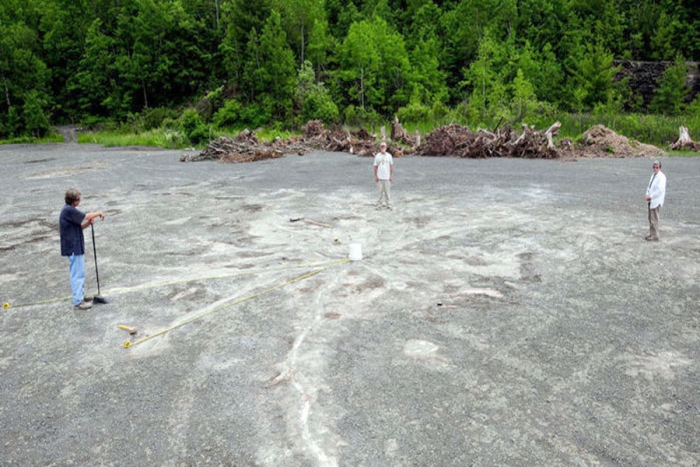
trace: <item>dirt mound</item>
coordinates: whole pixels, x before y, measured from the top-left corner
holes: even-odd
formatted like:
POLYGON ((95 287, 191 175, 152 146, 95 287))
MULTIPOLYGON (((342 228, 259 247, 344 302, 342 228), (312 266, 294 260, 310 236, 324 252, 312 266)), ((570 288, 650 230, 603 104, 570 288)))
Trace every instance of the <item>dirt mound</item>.
POLYGON ((663 155, 664 151, 652 145, 645 144, 635 140, 631 140, 624 136, 620 135, 603 125, 596 125, 587 130, 582 136, 578 146, 577 156, 584 157, 651 157, 663 155))

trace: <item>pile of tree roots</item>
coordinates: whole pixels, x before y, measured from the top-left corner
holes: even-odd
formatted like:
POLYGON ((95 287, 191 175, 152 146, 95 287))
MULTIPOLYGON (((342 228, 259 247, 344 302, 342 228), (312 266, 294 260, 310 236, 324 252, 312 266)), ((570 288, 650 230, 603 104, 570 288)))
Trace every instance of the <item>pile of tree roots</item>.
POLYGON ((555 144, 553 138, 557 134, 561 124, 557 122, 544 131, 538 131, 532 126, 523 125, 522 131, 519 135, 512 127, 508 126, 491 131, 480 129, 475 132, 466 127, 458 125, 450 125, 441 127, 428 134, 425 139, 425 143, 417 147, 415 154, 423 156, 453 156, 467 158, 510 157, 521 158, 543 158, 548 159, 561 157, 571 150, 570 140, 563 140, 555 144))
POLYGON ((387 138, 386 130, 382 126, 380 135, 372 134, 364 129, 354 132, 340 128, 327 129, 320 120, 311 120, 304 126, 302 135, 262 143, 252 131, 245 130, 233 138, 223 137, 211 142, 201 153, 182 156, 181 161, 217 160, 224 162, 248 162, 281 157, 286 154, 302 155, 317 151, 344 152, 367 157, 377 154, 381 141, 387 142, 389 152, 396 157, 407 155, 442 157, 479 158, 502 157, 540 159, 587 157, 608 157, 655 156, 664 152, 655 147, 630 140, 601 125, 593 127, 584 134, 579 146, 575 148, 571 139, 554 140, 562 124, 556 122, 545 130, 537 131, 534 126, 523 125, 521 131, 517 131, 508 125, 492 130, 479 129, 475 132, 464 126, 453 124, 440 127, 427 134, 423 140, 418 132, 412 137, 403 128, 397 118, 391 126, 391 137, 387 138))

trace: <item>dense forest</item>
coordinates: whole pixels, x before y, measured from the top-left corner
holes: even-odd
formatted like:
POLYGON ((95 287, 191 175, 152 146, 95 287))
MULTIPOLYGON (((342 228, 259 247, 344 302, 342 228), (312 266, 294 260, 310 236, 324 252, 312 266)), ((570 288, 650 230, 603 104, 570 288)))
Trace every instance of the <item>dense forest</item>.
POLYGON ((0 6, 0 139, 23 135, 42 136, 53 125, 64 123, 90 125, 139 120, 146 129, 174 122, 188 129, 193 141, 202 125, 230 128, 265 125, 295 128, 310 119, 352 124, 381 121, 396 115, 406 122, 450 118, 475 123, 492 121, 497 117, 516 122, 562 112, 588 112, 596 109, 671 114, 699 111, 698 98, 691 104, 686 83, 687 61, 700 61, 700 9, 693 0, 138 0, 3 0, 0 6), (645 104, 618 75, 616 60, 669 61, 670 65, 658 82, 653 101, 645 104))

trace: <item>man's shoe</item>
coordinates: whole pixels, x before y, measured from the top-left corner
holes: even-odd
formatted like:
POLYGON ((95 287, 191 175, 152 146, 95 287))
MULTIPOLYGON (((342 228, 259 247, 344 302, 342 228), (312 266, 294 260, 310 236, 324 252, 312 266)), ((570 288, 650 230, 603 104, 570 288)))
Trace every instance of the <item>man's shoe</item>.
POLYGON ((93 304, 84 300, 82 302, 77 305, 74 306, 75 309, 83 310, 87 310, 92 308, 93 304))
POLYGON ((644 240, 649 241, 659 241, 659 238, 657 237, 648 236, 644 238, 646 239, 644 240))
POLYGON ((91 302, 95 299, 94 298, 93 296, 85 295, 83 301, 87 302, 91 302))

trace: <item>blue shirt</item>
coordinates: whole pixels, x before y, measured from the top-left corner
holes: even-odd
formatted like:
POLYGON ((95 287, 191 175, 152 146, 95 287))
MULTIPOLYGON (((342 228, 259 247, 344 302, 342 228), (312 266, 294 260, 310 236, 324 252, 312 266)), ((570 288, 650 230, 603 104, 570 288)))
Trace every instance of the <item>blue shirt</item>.
POLYGON ((83 230, 81 225, 84 219, 86 214, 80 211, 72 205, 66 204, 62 210, 59 219, 59 226, 61 242, 61 256, 70 256, 74 254, 79 255, 84 255, 84 241, 83 230))

